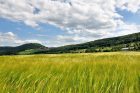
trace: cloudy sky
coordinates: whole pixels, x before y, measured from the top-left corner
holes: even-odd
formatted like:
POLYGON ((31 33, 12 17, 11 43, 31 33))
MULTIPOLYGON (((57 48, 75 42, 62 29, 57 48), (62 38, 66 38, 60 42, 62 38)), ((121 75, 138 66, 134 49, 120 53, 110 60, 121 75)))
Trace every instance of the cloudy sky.
POLYGON ((49 47, 60 46, 70 44, 74 44, 79 43, 96 40, 97 39, 111 37, 140 32, 140 0, 0 0, 0 46, 13 46, 20 45, 26 43, 40 43, 45 45, 49 47))

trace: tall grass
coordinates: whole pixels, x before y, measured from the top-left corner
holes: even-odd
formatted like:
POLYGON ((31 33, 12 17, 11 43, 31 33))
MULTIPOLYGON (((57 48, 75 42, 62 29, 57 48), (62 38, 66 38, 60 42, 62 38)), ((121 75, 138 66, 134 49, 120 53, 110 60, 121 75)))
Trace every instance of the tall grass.
POLYGON ((107 53, 85 54, 72 54, 50 55, 42 55, 20 56, 1 56, 0 59, 0 93, 140 93, 140 53, 136 52, 132 52, 124 53, 126 52, 122 53, 107 53))

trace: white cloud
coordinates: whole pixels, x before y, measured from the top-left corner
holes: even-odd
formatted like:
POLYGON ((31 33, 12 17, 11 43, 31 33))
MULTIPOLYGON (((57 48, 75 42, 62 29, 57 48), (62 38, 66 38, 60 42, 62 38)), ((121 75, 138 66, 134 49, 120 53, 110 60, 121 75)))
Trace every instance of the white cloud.
MULTIPOLYGON (((116 36, 127 35, 128 34, 140 32, 140 23, 139 25, 137 24, 133 24, 135 23, 131 24, 127 23, 129 24, 127 24, 121 21, 122 22, 118 22, 119 25, 117 29, 116 27, 116 31, 114 33, 110 33, 116 35, 116 36)), ((112 36, 113 36, 113 35, 112 34, 112 36)))
POLYGON ((117 7, 123 10, 127 10, 131 12, 136 13, 140 10, 140 0, 117 0, 117 7))
POLYGON ((117 17, 115 11, 115 7, 114 7, 116 2, 113 0, 112 1, 108 0, 104 1, 105 0, 71 0, 72 6, 68 3, 66 2, 62 2, 65 0, 5 0, 1 0, 0 5, 0 15, 1 17, 10 19, 14 21, 22 21, 27 25, 35 27, 38 26, 38 23, 48 23, 59 27, 63 29, 67 28, 74 29, 83 29, 87 30, 100 29, 111 28, 115 26, 116 26, 116 24, 114 18, 117 17), (40 11, 36 14, 34 12, 36 8, 40 11))
POLYGON ((117 13, 116 8, 129 11, 133 13, 138 13, 140 9, 140 0, 0 0, 0 16, 1 18, 5 18, 14 21, 19 21, 23 22, 27 25, 33 27, 38 27, 40 23, 49 24, 56 26, 64 30, 65 31, 67 31, 67 35, 63 36, 62 35, 57 37, 57 40, 61 40, 66 43, 71 42, 80 42, 94 40, 99 38, 103 38, 109 36, 113 36, 114 33, 118 33, 114 35, 121 35, 125 33, 133 33, 135 28, 135 32, 138 31, 139 26, 134 24, 128 24, 123 22, 123 17, 117 13), (120 26, 120 23, 124 23, 122 24, 120 26), (116 32, 119 31, 121 32, 116 32))
POLYGON ((27 43, 38 43, 42 44, 42 42, 38 40, 31 40, 33 39, 29 40, 22 40, 17 37, 13 32, 9 32, 3 33, 0 32, 0 46, 5 45, 11 45, 16 46, 14 45, 19 45, 27 43))
POLYGON ((42 42, 38 40, 15 40, 15 42, 14 40, 15 44, 19 44, 22 45, 20 44, 32 43, 38 43, 42 44, 42 42))
POLYGON ((0 43, 6 41, 10 41, 15 40, 16 36, 11 32, 3 33, 0 32, 0 43))

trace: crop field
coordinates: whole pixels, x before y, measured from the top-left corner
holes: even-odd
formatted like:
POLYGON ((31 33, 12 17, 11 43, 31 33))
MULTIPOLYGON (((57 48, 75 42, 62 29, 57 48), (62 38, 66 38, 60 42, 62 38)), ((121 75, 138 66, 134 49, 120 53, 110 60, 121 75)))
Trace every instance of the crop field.
POLYGON ((115 53, 100 53, 78 54, 60 54, 38 55, 32 55, 12 56, 0 56, 0 93, 140 93, 140 52, 117 52, 115 53))

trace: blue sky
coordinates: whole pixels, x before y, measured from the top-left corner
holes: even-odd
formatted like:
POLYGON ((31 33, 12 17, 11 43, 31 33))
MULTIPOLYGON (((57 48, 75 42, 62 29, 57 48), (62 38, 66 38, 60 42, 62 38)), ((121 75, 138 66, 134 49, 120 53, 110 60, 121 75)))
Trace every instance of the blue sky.
POLYGON ((58 0, 54 1, 48 0, 18 0, 18 4, 17 2, 16 4, 17 0, 0 0, 0 46, 15 46, 20 45, 26 43, 40 43, 47 46, 51 47, 72 44, 80 43, 94 40, 102 38, 117 36, 139 32, 140 28, 140 1, 138 0, 131 1, 123 0, 119 2, 116 1, 118 0, 112 0, 112 3, 110 0, 104 1, 105 0, 100 0, 100 2, 96 2, 99 0, 80 0, 82 1, 74 0, 70 0, 66 2, 63 2, 63 0, 58 0))
POLYGON ((47 24, 39 24, 41 25, 37 28, 33 28, 24 24, 25 23, 19 22, 15 22, 5 19, 1 18, 0 21, 0 32, 6 33, 7 32, 12 32, 17 34, 15 35, 18 35, 21 39, 25 40, 23 39, 34 39, 32 38, 43 39, 41 40, 46 39, 46 40, 53 37, 54 37, 59 34, 63 34, 62 30, 54 26, 47 24))
POLYGON ((140 22, 140 14, 136 13, 133 13, 129 11, 125 10, 121 10, 117 9, 117 12, 121 15, 123 16, 123 21, 127 23, 128 23, 132 24, 130 23, 138 24, 139 26, 140 22))

